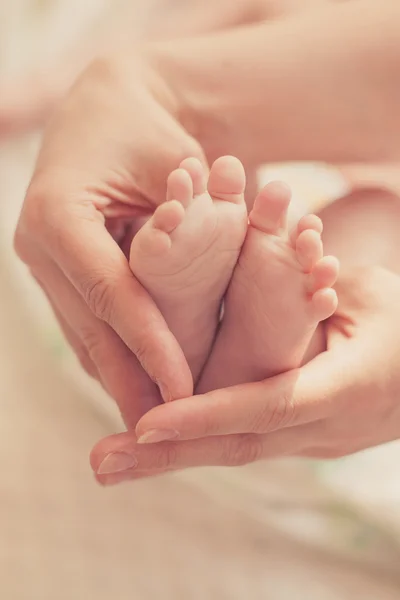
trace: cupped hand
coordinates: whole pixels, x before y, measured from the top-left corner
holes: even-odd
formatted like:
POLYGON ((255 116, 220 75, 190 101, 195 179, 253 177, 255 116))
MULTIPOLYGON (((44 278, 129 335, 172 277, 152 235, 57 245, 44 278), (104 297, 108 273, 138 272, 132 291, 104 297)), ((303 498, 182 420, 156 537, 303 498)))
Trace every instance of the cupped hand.
POLYGON ((231 466, 241 465, 261 459, 291 455, 324 458, 340 457, 399 437, 400 427, 400 374, 398 368, 400 352, 400 327, 398 323, 398 307, 400 300, 400 279, 386 270, 375 268, 351 271, 338 282, 339 310, 327 325, 328 349, 302 368, 259 383, 253 383, 196 396, 154 408, 142 418, 133 432, 108 437, 97 445, 92 452, 91 463, 99 481, 106 485, 188 467, 212 465, 231 466))
POLYGON ((171 92, 145 61, 110 57, 95 61, 74 86, 48 128, 23 208, 15 238, 16 251, 29 267, 51 302, 67 337, 87 371, 98 378, 117 402, 128 427, 133 427, 144 412, 160 400, 155 381, 165 398, 178 398, 192 394, 191 375, 181 350, 149 296, 131 274, 126 256, 132 236, 141 219, 152 212, 157 204, 163 201, 167 176, 185 157, 196 156, 203 160, 200 146, 182 128, 175 117, 180 108, 171 92))

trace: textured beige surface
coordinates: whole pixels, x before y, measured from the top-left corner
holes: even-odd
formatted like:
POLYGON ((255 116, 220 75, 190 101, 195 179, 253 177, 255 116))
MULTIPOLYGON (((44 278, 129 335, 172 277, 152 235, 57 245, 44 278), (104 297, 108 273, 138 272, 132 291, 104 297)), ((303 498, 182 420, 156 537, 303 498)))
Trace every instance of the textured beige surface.
MULTIPOLYGON (((201 470, 107 490, 100 489, 92 479, 87 458, 92 443, 119 426, 113 405, 81 374, 60 342, 58 331, 38 290, 13 255, 11 244, 12 232, 30 172, 37 142, 28 138, 0 146, 0 597, 9 600, 89 600, 124 599, 141 600, 265 599, 278 600, 395 600, 400 594, 400 545, 399 486, 376 485, 377 477, 387 465, 386 479, 395 481, 397 460, 396 448, 390 448, 338 465, 315 465, 294 461, 263 464, 239 470, 201 470)), ((16 39, 6 47, 19 47, 28 7, 38 9, 38 1, 16 0, 0 3, 3 27, 14 22, 16 39)), ((63 20, 84 3, 70 2, 70 11, 65 8, 52 16, 64 32, 63 20)), ((51 3, 41 1, 42 11, 51 3)), ((304 170, 299 191, 304 184, 304 170)))

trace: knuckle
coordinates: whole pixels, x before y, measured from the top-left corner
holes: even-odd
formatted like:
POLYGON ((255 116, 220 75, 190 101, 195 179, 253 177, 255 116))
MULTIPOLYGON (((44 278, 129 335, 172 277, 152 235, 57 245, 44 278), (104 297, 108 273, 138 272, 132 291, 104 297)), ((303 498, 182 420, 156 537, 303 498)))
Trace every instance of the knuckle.
POLYGON ((277 398, 273 404, 265 403, 257 413, 250 424, 251 431, 255 433, 266 433, 289 426, 294 422, 295 416, 295 404, 292 397, 286 394, 283 394, 277 398))
POLYGON ((99 319, 108 323, 110 323, 112 317, 115 298, 113 288, 112 281, 108 278, 97 274, 87 278, 82 284, 82 294, 87 305, 93 314, 99 319))
POLYGON ((222 463, 226 466, 241 466, 258 461, 263 457, 263 446, 260 438, 258 435, 248 434, 236 436, 227 437, 222 457, 222 463))
POLYGON ((143 369, 148 373, 151 378, 155 380, 157 379, 156 374, 153 370, 154 354, 154 349, 158 347, 159 344, 158 339, 158 335, 159 331, 155 328, 153 324, 148 324, 142 324, 142 326, 136 330, 136 335, 129 340, 129 349, 133 352, 143 369))
POLYGON ((84 72, 84 76, 78 79, 80 89, 87 88, 88 93, 91 92, 94 86, 106 87, 111 84, 115 84, 117 80, 120 70, 118 62, 113 60, 108 56, 103 55, 95 57, 86 68, 84 72))
POLYGON ((150 468, 160 470, 165 470, 176 465, 177 461, 177 453, 175 444, 171 443, 158 444, 159 447, 155 446, 151 449, 152 453, 151 462, 150 468))

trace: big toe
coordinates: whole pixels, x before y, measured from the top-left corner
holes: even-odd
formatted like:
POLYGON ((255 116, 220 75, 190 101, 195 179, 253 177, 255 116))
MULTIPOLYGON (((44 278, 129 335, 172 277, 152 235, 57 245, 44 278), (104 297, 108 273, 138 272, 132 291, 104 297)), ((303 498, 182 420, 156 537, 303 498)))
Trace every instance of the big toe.
POLYGON ((256 198, 251 212, 249 218, 251 225, 267 234, 278 235, 286 226, 287 211, 290 203, 291 195, 291 190, 287 185, 281 182, 271 182, 262 189, 256 198))
POLYGON ((230 156, 225 156, 216 160, 213 165, 210 172, 208 184, 208 190, 211 197, 215 200, 222 200, 235 203, 240 203, 244 202, 244 193, 246 181, 244 168, 242 164, 237 158, 230 156))

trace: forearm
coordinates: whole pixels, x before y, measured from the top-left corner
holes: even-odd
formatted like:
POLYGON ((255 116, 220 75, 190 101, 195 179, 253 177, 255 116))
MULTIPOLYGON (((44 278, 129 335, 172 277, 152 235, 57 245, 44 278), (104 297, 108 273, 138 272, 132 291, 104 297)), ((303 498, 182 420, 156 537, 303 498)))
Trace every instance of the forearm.
POLYGON ((260 0, 238 0, 234 2, 230 0, 215 0, 211 3, 206 3, 202 0, 190 0, 183 3, 168 1, 161 3, 158 16, 152 13, 146 27, 146 37, 150 39, 171 39, 177 37, 187 37, 191 35, 197 35, 253 22, 262 18, 261 11, 263 4, 260 0))
POLYGON ((398 115, 400 96, 400 37, 398 33, 400 6, 396 3, 378 3, 374 0, 355 0, 348 3, 330 5, 310 13, 202 38, 177 41, 154 46, 151 50, 151 58, 180 96, 183 109, 181 116, 188 128, 202 144, 209 157, 232 152, 247 161, 302 160, 308 159, 334 161, 398 159, 400 154, 400 119, 398 115))

